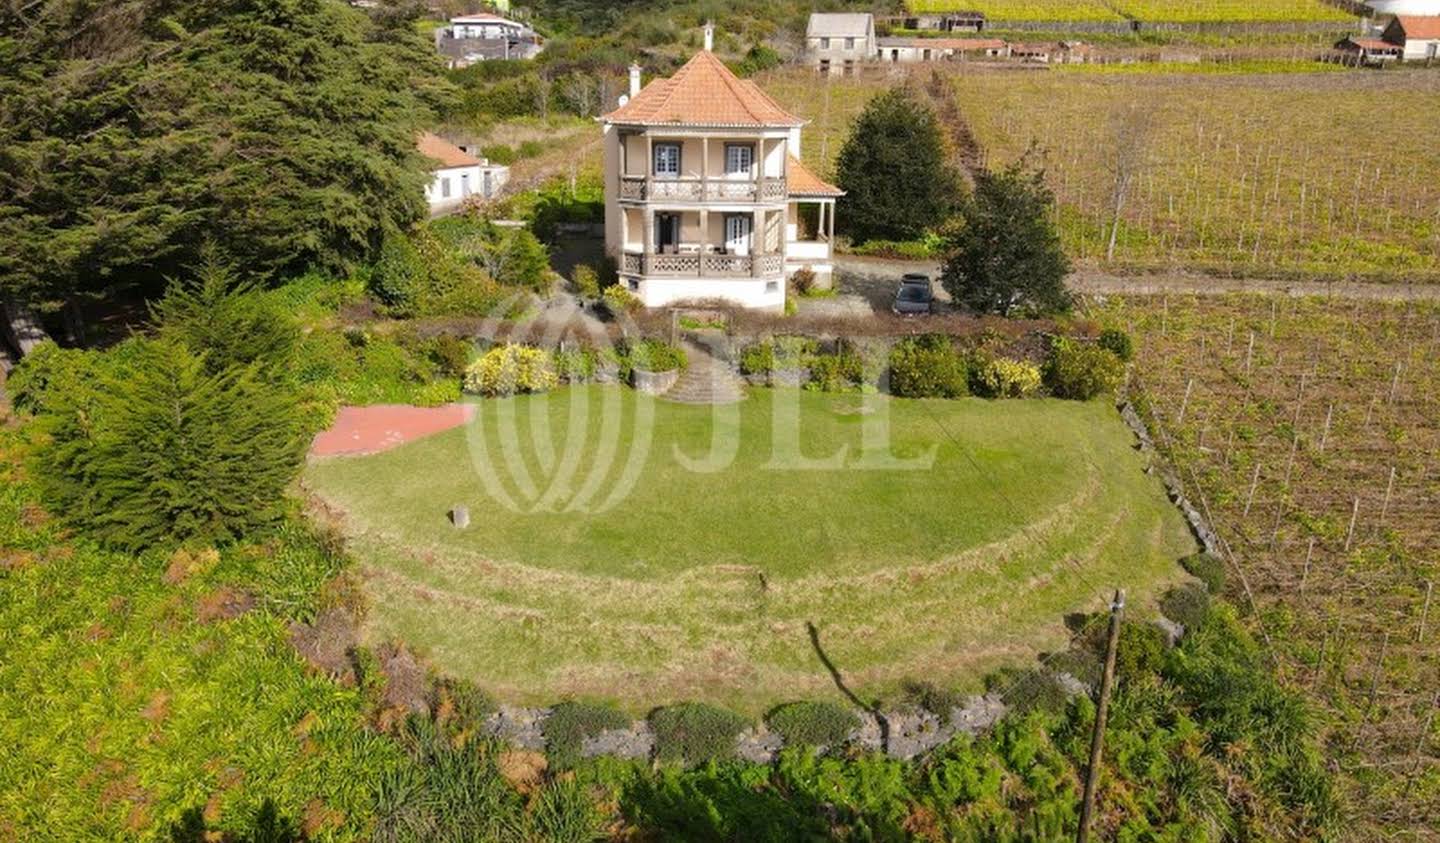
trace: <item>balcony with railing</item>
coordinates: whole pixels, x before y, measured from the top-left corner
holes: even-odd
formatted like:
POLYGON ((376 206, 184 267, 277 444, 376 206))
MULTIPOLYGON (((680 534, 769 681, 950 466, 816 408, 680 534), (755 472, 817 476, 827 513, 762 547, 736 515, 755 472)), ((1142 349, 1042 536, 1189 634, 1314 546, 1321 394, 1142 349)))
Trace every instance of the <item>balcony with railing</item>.
POLYGON ((750 203, 784 201, 788 196, 785 178, 738 179, 730 178, 707 178, 695 176, 661 177, 624 175, 620 180, 620 199, 627 201, 732 202, 750 203))
POLYGON ((622 254, 621 271, 624 275, 647 277, 684 278, 757 278, 778 276, 783 272, 784 256, 778 252, 754 255, 713 252, 687 251, 652 253, 627 251, 622 254))

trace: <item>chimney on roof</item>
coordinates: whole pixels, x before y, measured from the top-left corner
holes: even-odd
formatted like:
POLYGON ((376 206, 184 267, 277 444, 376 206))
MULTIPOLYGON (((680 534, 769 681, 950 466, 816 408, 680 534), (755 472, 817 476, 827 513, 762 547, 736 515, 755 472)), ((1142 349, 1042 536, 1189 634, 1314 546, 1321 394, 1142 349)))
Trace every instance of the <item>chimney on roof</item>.
POLYGON ((704 27, 704 51, 713 51, 714 41, 714 25, 712 21, 707 21, 704 27))
POLYGON ((636 63, 632 63, 629 68, 629 96, 632 98, 639 94, 641 90, 641 80, 642 68, 636 63))

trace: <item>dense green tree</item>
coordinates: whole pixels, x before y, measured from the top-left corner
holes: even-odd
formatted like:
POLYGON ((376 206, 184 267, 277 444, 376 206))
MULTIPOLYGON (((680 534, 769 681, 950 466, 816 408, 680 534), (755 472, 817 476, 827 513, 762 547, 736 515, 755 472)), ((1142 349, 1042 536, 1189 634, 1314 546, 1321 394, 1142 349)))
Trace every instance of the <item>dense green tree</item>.
POLYGON ((217 374, 233 367, 255 365, 266 376, 285 375, 300 340, 299 326, 293 316, 267 300, 252 282, 238 279, 233 268, 222 260, 214 248, 206 250, 191 279, 172 280, 164 296, 151 307, 151 315, 159 334, 204 355, 207 372, 217 374))
POLYGON ((909 88, 898 87, 872 98, 855 122, 837 160, 837 184, 847 192, 837 212, 837 225, 856 240, 912 240, 944 222, 955 206, 959 191, 959 177, 949 162, 944 139, 934 111, 909 88))
POLYGON ((214 240, 250 276, 311 265, 339 267, 376 249, 387 232, 406 227, 423 214, 428 165, 415 149, 415 133, 449 89, 433 50, 413 27, 413 12, 392 1, 371 16, 335 0, 40 0, 0 9, 0 189, 0 299, 49 309, 78 294, 138 280, 150 283, 195 261, 198 244, 214 240))
POLYGON ((1068 311, 1072 301, 1063 281, 1070 268, 1051 217, 1054 200, 1041 172, 1029 170, 1022 160, 1001 171, 979 173, 973 192, 960 206, 961 223, 949 234, 949 257, 942 274, 942 284, 955 301, 975 311, 1011 315, 1037 315, 1068 311))
POLYGON ((88 355, 84 378, 67 378, 45 394, 41 422, 50 438, 38 454, 40 484, 48 505, 64 522, 80 528, 106 544, 132 549, 188 540, 226 541, 278 519, 285 509, 284 490, 299 469, 305 447, 294 394, 261 380, 254 367, 232 368, 218 374, 207 373, 203 358, 177 343, 135 337, 109 353, 88 355))

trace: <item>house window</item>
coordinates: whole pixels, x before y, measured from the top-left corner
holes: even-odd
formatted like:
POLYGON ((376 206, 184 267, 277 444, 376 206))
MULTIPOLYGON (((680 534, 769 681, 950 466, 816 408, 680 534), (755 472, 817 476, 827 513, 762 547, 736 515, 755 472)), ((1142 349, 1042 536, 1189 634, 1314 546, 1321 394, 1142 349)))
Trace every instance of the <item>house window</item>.
POLYGON ((828 75, 830 71, 830 60, 826 59, 821 59, 819 63, 819 69, 822 74, 828 75))
POLYGON ((821 49, 828 50, 831 46, 831 39, 827 37, 822 37, 820 40, 820 45, 821 49))
POLYGON ((725 174, 729 176, 750 174, 753 163, 753 146, 746 144, 725 144, 725 174))
POLYGON ((847 37, 845 40, 845 50, 853 50, 855 47, 855 39, 852 37, 847 37))
POLYGON ((678 177, 680 173, 681 145, 677 143, 662 143, 654 145, 654 176, 661 176, 678 177))
POLYGON ((450 198, 451 194, 451 182, 449 178, 441 178, 441 198, 450 198))

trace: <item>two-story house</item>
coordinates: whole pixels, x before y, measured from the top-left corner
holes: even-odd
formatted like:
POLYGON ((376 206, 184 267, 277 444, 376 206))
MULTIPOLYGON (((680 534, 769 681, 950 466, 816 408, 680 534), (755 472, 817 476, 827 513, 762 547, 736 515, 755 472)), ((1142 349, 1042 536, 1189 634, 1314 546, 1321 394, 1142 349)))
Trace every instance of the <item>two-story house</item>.
POLYGON ((530 59, 535 57, 543 48, 543 40, 530 26, 490 13, 481 13, 451 18, 448 25, 436 29, 434 34, 437 51, 444 57, 451 68, 462 68, 480 61, 495 60, 530 59))
POLYGON ((806 54, 810 65, 815 67, 823 74, 852 75, 862 63, 873 59, 876 48, 876 33, 873 15, 866 13, 812 13, 807 24, 806 41, 806 54))
POLYGON ((656 307, 687 300, 722 299, 747 307, 784 308, 788 277, 803 268, 814 272, 819 286, 830 284, 835 201, 843 193, 805 168, 799 159, 802 120, 788 112, 751 81, 738 79, 710 50, 713 35, 707 26, 705 47, 670 78, 657 79, 642 88, 639 66, 631 67, 630 93, 615 110, 601 117, 604 139, 606 250, 616 261, 622 282, 647 306, 656 307))

